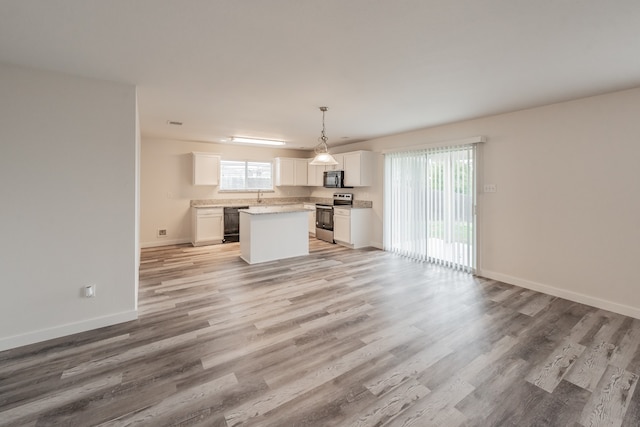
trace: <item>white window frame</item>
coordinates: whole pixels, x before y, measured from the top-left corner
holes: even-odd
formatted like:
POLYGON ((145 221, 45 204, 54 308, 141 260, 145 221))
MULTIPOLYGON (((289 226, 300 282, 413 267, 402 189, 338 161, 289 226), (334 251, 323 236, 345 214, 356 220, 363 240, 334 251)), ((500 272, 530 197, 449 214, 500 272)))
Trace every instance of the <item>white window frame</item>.
POLYGON ((249 192, 270 191, 274 191, 274 165, 273 161, 240 160, 225 159, 220 161, 220 183, 219 192, 249 192), (258 188, 248 188, 247 185, 249 181, 248 171, 251 164, 269 165, 270 169, 270 181, 271 185, 270 187, 266 186, 258 188), (233 188, 225 187, 225 179, 224 174, 225 170, 225 162, 232 163, 244 163, 244 188, 233 188))

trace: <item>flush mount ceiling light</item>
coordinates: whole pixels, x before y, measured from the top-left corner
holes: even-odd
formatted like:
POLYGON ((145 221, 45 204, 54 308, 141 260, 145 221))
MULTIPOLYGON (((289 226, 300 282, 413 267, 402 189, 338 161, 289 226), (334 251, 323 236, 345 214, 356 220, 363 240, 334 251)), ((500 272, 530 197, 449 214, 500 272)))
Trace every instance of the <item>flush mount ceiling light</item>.
POLYGON ((322 128, 321 135, 318 139, 319 143, 314 149, 315 155, 314 159, 309 163, 312 165, 337 165, 338 163, 335 159, 329 152, 327 142, 328 139, 325 134, 325 112, 329 109, 326 107, 319 107, 320 111, 322 111, 322 128))
POLYGON ((233 136, 235 137, 231 137, 231 141, 237 143, 259 144, 260 145, 285 145, 285 141, 271 140, 261 139, 242 137, 237 137, 233 136))

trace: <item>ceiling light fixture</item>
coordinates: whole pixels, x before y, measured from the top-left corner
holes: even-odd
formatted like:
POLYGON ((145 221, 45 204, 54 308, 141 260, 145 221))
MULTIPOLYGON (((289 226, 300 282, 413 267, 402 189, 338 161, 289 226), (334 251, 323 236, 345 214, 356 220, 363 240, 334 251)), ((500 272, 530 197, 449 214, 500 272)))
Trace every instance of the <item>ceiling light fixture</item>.
POLYGON ((319 143, 314 149, 315 155, 314 159, 309 163, 312 165, 337 165, 338 163, 335 159, 329 152, 327 142, 328 139, 325 134, 325 112, 329 109, 326 107, 319 107, 320 111, 322 111, 322 128, 321 135, 318 139, 319 143))
POLYGON ((231 141, 237 143, 259 144, 260 145, 285 145, 285 141, 272 140, 243 137, 237 137, 233 136, 235 137, 231 137, 231 141))

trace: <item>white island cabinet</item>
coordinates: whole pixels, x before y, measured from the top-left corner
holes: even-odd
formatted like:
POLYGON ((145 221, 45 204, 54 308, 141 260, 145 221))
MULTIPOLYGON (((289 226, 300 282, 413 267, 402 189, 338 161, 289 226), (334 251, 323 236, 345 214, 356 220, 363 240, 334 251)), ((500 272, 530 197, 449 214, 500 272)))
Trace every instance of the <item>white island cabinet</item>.
POLYGON ((269 207, 263 206, 240 210, 240 244, 241 258, 249 264, 253 264, 300 256, 309 255, 308 218, 309 211, 302 207, 292 206, 269 207))

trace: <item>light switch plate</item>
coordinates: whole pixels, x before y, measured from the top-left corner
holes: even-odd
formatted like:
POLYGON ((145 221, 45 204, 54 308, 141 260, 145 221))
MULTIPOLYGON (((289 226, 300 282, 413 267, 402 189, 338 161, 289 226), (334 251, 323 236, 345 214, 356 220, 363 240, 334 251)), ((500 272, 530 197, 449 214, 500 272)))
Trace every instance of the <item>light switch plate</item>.
POLYGON ((87 298, 91 298, 95 297, 96 293, 96 286, 94 285, 89 285, 84 287, 84 296, 87 298))

